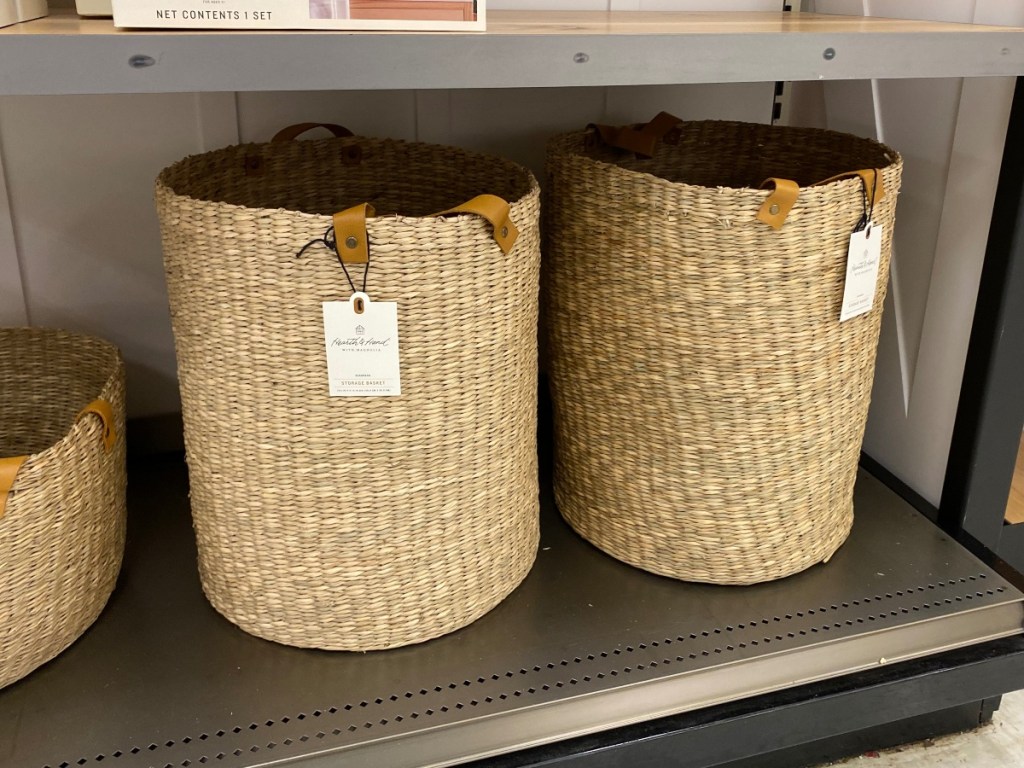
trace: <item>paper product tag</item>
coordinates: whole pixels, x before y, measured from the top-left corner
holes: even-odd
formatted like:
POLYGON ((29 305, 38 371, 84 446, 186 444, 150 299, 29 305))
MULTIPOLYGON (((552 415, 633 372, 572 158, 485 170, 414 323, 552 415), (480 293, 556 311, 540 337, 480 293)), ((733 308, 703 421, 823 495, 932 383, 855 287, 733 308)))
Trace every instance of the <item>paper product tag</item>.
POLYGON ((355 292, 348 301, 323 302, 323 312, 330 396, 397 396, 401 394, 397 310, 397 302, 372 302, 365 293, 355 292))
POLYGON ((883 228, 869 221, 866 226, 853 232, 849 244, 844 292, 840 318, 841 322, 866 313, 872 309, 875 293, 880 260, 883 235, 883 228))

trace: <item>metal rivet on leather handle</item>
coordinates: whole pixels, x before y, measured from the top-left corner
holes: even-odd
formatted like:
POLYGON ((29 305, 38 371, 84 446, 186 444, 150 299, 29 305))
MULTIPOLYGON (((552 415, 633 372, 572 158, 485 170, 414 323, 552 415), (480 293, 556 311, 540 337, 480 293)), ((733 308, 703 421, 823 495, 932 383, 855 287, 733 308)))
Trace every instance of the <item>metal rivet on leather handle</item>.
POLYGON ((762 187, 770 185, 774 187, 760 207, 756 216, 758 220, 777 230, 781 228, 798 199, 800 188, 794 181, 785 179, 769 178, 762 183, 762 187))
POLYGON ((375 213, 373 206, 365 203, 350 208, 333 215, 334 235, 335 248, 339 250, 339 255, 342 260, 343 264, 367 264, 369 260, 369 244, 366 226, 366 220, 373 217, 375 213))
POLYGON ((468 213, 482 216, 491 224, 494 238, 504 254, 508 254, 517 240, 519 233, 514 222, 510 219, 511 209, 507 201, 494 195, 482 194, 458 206, 435 214, 439 216, 468 213))

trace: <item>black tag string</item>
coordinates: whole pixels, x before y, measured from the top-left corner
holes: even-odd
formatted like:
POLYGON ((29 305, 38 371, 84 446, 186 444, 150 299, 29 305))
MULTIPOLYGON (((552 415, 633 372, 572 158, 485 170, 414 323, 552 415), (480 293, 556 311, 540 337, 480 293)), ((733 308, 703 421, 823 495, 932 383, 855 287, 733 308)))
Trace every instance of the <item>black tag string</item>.
MULTIPOLYGON (((304 245, 296 255, 297 258, 301 257, 308 249, 317 244, 322 244, 329 250, 335 254, 341 266, 353 293, 357 292, 355 284, 339 251, 338 250, 334 227, 332 224, 325 232, 323 236, 319 238, 315 238, 304 245)), ((367 243, 367 261, 363 272, 361 292, 366 294, 366 289, 368 274, 370 266, 370 258, 369 243, 367 243)))
MULTIPOLYGON (((873 221, 873 217, 874 205, 877 193, 879 170, 874 168, 872 187, 869 191, 867 183, 863 176, 858 175, 862 182, 863 191, 862 204, 862 215, 855 227, 853 232, 859 232, 863 230, 867 227, 868 223, 873 221)), ((870 238, 870 232, 866 235, 870 238)))

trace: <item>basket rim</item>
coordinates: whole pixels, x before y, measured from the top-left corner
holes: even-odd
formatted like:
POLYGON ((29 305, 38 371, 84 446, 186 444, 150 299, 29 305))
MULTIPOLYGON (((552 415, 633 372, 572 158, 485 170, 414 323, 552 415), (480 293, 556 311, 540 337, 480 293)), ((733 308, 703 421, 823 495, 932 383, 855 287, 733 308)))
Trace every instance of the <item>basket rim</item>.
MULTIPOLYGON (((156 194, 162 193, 178 202, 189 201, 208 206, 216 206, 223 210, 231 210, 250 213, 255 211, 264 212, 268 214, 280 213, 297 216, 308 219, 312 222, 330 222, 333 214, 316 214, 289 208, 252 207, 221 201, 213 201, 182 194, 176 192, 158 177, 155 189, 156 194)), ((467 220, 483 220, 478 215, 470 213, 416 216, 388 213, 366 218, 366 223, 369 230, 384 224, 399 222, 412 225, 427 222, 452 225, 467 220)), ((540 194, 539 182, 530 171, 530 188, 528 192, 513 202, 508 202, 513 211, 540 194)))
MULTIPOLYGON (((619 175, 624 179, 643 179, 656 182, 673 189, 712 191, 716 193, 750 194, 757 197, 766 199, 773 191, 756 187, 722 185, 708 186, 679 181, 671 181, 648 171, 632 169, 590 156, 583 152, 556 148, 559 143, 574 138, 583 138, 591 133, 589 128, 554 134, 548 141, 547 150, 548 163, 553 160, 589 163, 600 167, 606 172, 619 175)), ((791 126, 773 126, 765 124, 725 120, 692 120, 682 122, 686 125, 752 125, 762 129, 785 130, 793 128, 823 135, 837 135, 880 148, 889 160, 888 164, 877 169, 883 173, 902 166, 904 158, 897 150, 878 140, 849 133, 813 127, 791 126)), ((857 178, 845 178, 826 182, 800 186, 801 199, 807 194, 817 195, 840 189, 843 184, 860 182, 857 178)), ((630 125, 642 127, 643 123, 630 125)), ((858 169, 849 169, 850 173, 858 169)))
MULTIPOLYGON (((245 150, 273 147, 281 148, 282 144, 273 142, 247 142, 186 156, 161 169, 155 180, 155 190, 180 201, 190 201, 209 206, 220 206, 223 210, 277 212, 306 217, 312 220, 329 220, 332 214, 319 214, 283 207, 255 207, 197 197, 177 191, 168 183, 167 178, 172 172, 185 163, 197 159, 220 155, 229 156, 238 154, 245 150)), ((284 145, 311 144, 315 145, 331 143, 346 144, 365 142, 410 146, 459 152, 470 158, 500 163, 514 169, 522 175, 527 183, 527 191, 515 200, 505 200, 514 209, 540 193, 539 183, 533 171, 519 162, 499 155, 467 149, 459 146, 392 138, 356 135, 347 137, 332 137, 291 142, 284 145)), ((472 214, 447 215, 443 217, 436 215, 414 216, 395 213, 375 216, 366 220, 369 227, 373 222, 399 221, 413 223, 428 221, 458 221, 467 218, 479 218, 472 214)))
MULTIPOLYGON (((123 356, 117 346, 103 338, 90 334, 65 330, 60 328, 50 327, 20 326, 0 328, 0 334, 30 332, 64 337, 70 340, 87 340, 105 348, 112 356, 113 367, 103 384, 96 393, 97 398, 113 387, 124 366, 123 356)), ((42 450, 24 455, 25 461, 19 473, 24 472, 29 465, 46 458, 71 441, 84 428, 85 420, 75 420, 63 436, 42 450)), ((89 402, 85 402, 80 406, 84 408, 89 402)), ((0 458, 17 458, 15 457, 1 457, 0 458)), ((18 481, 16 476, 15 487, 18 481)))

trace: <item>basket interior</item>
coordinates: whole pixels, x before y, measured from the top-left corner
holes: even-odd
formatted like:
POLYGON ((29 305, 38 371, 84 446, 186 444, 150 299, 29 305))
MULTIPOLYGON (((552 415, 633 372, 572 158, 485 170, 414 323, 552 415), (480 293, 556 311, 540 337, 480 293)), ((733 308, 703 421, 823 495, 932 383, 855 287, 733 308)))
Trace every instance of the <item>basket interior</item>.
POLYGON ((807 186, 839 174, 866 168, 883 168, 895 162, 897 155, 893 150, 875 141, 833 131, 724 121, 685 122, 663 142, 659 143, 654 158, 644 158, 604 145, 600 141, 588 142, 589 134, 579 133, 566 136, 564 145, 556 148, 628 169, 651 174, 672 182, 708 187, 759 188, 766 179, 773 177, 793 180, 801 186, 807 186))
POLYGON ((448 147, 398 141, 355 137, 349 138, 242 145, 187 158, 164 170, 158 179, 176 194, 211 202, 220 202, 252 208, 282 209, 326 216, 364 202, 372 203, 378 215, 427 216, 452 207, 480 194, 495 194, 512 203, 531 192, 532 178, 527 170, 510 161, 448 147))
POLYGON ((0 329, 0 430, 0 457, 30 455, 47 449, 67 435, 80 410, 100 395, 117 366, 117 352, 112 346, 89 337, 35 329, 0 329))

